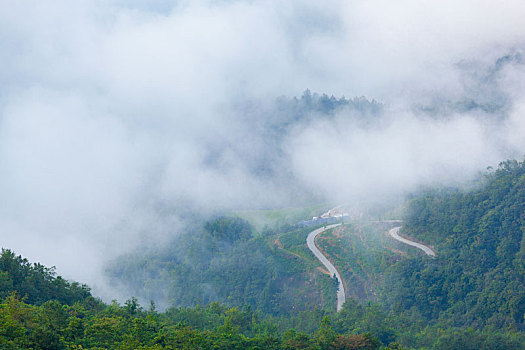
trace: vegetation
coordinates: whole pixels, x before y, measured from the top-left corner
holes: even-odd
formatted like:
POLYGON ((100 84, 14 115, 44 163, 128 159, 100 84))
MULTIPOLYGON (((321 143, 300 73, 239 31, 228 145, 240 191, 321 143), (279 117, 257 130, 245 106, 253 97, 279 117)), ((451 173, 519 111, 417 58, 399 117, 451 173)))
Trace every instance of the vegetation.
POLYGON ((326 232, 318 236, 317 244, 325 254, 337 267, 345 284, 345 291, 348 297, 364 302, 375 301, 381 298, 381 289, 385 271, 402 257, 388 249, 400 248, 396 252, 403 250, 385 234, 391 224, 372 222, 354 222, 326 232))
POLYGON ((369 334, 340 334, 334 330, 329 317, 325 316, 319 321, 317 330, 311 335, 291 329, 281 333, 278 320, 260 318, 260 313, 247 308, 243 309, 227 307, 214 302, 205 308, 171 308, 163 313, 158 313, 153 302, 147 311, 140 306, 135 298, 130 299, 122 306, 114 302, 109 306, 92 297, 86 286, 81 289, 86 293, 70 295, 73 284, 66 282, 61 277, 55 277, 53 271, 38 264, 31 265, 24 259, 8 250, 2 250, 2 277, 14 283, 2 285, 2 293, 10 293, 0 301, 0 349, 320 349, 379 349, 380 342, 369 334), (64 281, 49 293, 43 290, 37 301, 29 302, 29 292, 41 285, 42 278, 52 285, 58 281, 64 281), (68 295, 70 304, 64 303, 55 298, 68 295), (13 290, 12 284, 22 286, 26 289, 13 290), (22 272, 29 273, 24 277, 18 278, 22 272))
MULTIPOLYGON (((523 234, 525 230, 525 166, 523 162, 509 161, 501 164, 498 169, 489 171, 475 186, 468 189, 444 189, 427 191, 411 198, 407 207, 402 234, 433 245, 438 255, 434 258, 427 257, 419 250, 393 241, 386 235, 387 227, 380 228, 377 224, 356 223, 321 235, 317 242, 338 268, 348 287, 347 295, 363 302, 372 301, 381 313, 374 315, 392 329, 382 328, 371 330, 383 341, 382 332, 390 333, 403 345, 418 348, 525 348, 525 240, 523 234)), ((362 331, 370 330, 371 323, 368 319, 362 331)), ((356 317, 358 323, 363 317, 356 317)))
POLYGON ((525 330, 525 211, 525 164, 514 161, 509 161, 501 164, 497 170, 487 173, 478 189, 471 191, 430 191, 411 200, 403 232, 435 245, 438 252, 436 259, 408 259, 400 261, 392 269, 390 283, 392 290, 389 300, 394 309, 398 311, 415 308, 427 318, 448 320, 453 325, 468 325, 478 329, 488 326, 494 329, 508 328, 525 330))
POLYGON ((330 318, 324 317, 316 334, 310 335, 291 330, 282 335, 272 333, 271 324, 258 321, 253 313, 235 308, 227 308, 218 304, 212 304, 206 309, 199 308, 180 310, 159 314, 153 309, 144 312, 133 298, 123 306, 116 304, 104 305, 102 309, 92 307, 88 304, 78 302, 71 306, 63 305, 56 301, 49 301, 39 306, 28 304, 13 294, 0 303, 0 348, 6 349, 246 349, 379 349, 379 342, 370 335, 345 335, 337 334, 330 325, 330 318), (193 327, 184 322, 177 322, 178 311, 200 327, 193 327))
POLYGON ((318 236, 318 244, 338 268, 347 286, 347 304, 342 312, 335 314, 335 285, 306 247, 305 239, 310 229, 296 229, 289 225, 278 225, 259 234, 243 220, 221 217, 186 236, 180 238, 164 251, 117 261, 110 271, 115 279, 133 281, 134 275, 143 277, 128 285, 138 295, 156 282, 150 276, 158 276, 170 292, 168 305, 189 306, 219 301, 233 307, 250 307, 258 313, 258 317, 276 323, 279 333, 291 328, 307 334, 315 332, 323 317, 329 315, 333 321, 334 330, 342 334, 373 334, 384 346, 396 341, 408 347, 445 349, 451 344, 470 346, 469 339, 479 348, 493 348, 495 343, 502 349, 520 349, 524 343, 525 271, 523 234, 525 206, 524 164, 511 161, 486 174, 475 187, 468 190, 452 189, 431 190, 412 197, 407 205, 402 233, 432 245, 437 252, 437 258, 428 257, 418 250, 391 239, 386 233, 392 223, 356 221, 318 236), (251 232, 240 235, 234 232, 251 232))
POLYGON ((385 234, 392 223, 357 221, 319 235, 317 243, 339 270, 347 286, 347 301, 341 312, 335 313, 335 282, 323 270, 305 245, 306 236, 313 228, 297 229, 288 224, 280 224, 259 234, 244 218, 222 216, 189 228, 187 233, 161 249, 128 255, 115 261, 108 271, 115 281, 127 281, 129 290, 144 300, 167 300, 164 312, 158 312, 154 303, 145 311, 134 297, 123 304, 106 305, 92 296, 87 286, 69 282, 55 275, 54 269, 34 264, 8 250, 2 250, 0 261, 0 349, 178 349, 182 348, 251 349, 398 349, 525 349, 525 163, 509 161, 488 172, 474 188, 430 190, 412 197, 408 204, 401 233, 432 245, 438 254, 435 258, 428 257, 416 249, 393 240, 385 234))
POLYGON ((117 283, 124 283, 127 289, 144 300, 153 300, 160 301, 160 306, 194 306, 199 303, 204 305, 217 301, 239 307, 248 306, 270 315, 277 315, 293 313, 310 309, 314 306, 335 311, 335 298, 336 288, 331 279, 316 268, 320 266, 307 250, 305 242, 309 229, 296 229, 292 227, 290 231, 270 236, 258 235, 252 236, 253 229, 247 221, 239 218, 219 217, 192 230, 190 234, 178 237, 171 243, 160 250, 128 255, 117 260, 108 268, 108 275, 117 283))
POLYGON ((71 305, 76 302, 91 296, 89 288, 76 282, 70 283, 59 276, 56 276, 54 267, 50 268, 44 266, 38 263, 31 264, 25 259, 9 250, 2 249, 0 260, 0 298, 5 298, 15 291, 24 297, 28 303, 39 305, 49 300, 56 300, 64 304, 71 305))
POLYGON ((234 212, 235 214, 251 223, 257 231, 264 234, 274 232, 282 232, 287 230, 298 222, 306 218, 310 218, 317 215, 321 212, 325 212, 332 207, 324 203, 324 205, 317 205, 308 207, 272 209, 264 210, 247 210, 234 212))

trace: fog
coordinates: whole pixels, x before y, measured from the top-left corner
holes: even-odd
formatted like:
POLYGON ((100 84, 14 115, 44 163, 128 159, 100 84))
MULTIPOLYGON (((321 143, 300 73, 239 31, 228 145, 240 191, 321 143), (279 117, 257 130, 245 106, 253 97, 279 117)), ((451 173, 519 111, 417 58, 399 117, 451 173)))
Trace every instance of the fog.
POLYGON ((59 274, 91 284, 98 294, 110 299, 111 291, 105 291, 101 272, 106 261, 139 245, 162 241, 180 232, 184 211, 210 211, 302 205, 306 200, 355 203, 399 196, 425 185, 456 184, 472 178, 482 170, 512 156, 522 160, 525 150, 525 68, 524 61, 525 5, 520 1, 506 1, 504 5, 486 1, 404 1, 395 3, 387 1, 159 1, 2 1, 0 8, 0 222, 3 246, 48 265, 56 265, 59 274), (380 111, 372 113, 355 108, 335 108, 329 112, 286 109, 308 89, 315 93, 351 98, 363 96, 381 103, 380 111))

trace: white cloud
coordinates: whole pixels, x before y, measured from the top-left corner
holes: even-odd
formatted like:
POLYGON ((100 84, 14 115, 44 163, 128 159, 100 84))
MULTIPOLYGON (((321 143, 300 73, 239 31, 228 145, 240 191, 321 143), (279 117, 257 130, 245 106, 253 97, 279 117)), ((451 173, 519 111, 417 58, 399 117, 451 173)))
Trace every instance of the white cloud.
POLYGON ((422 183, 445 182, 468 176, 505 156, 523 154, 523 64, 509 64, 495 81, 487 82, 458 66, 487 68, 496 58, 523 47, 524 7, 521 1, 494 2, 342 1, 195 1, 169 2, 75 1, 4 1, 0 11, 0 198, 0 225, 6 246, 48 264, 57 265, 60 273, 94 283, 104 260, 146 238, 176 233, 176 215, 159 214, 156 207, 186 201, 202 207, 271 206, 289 198, 290 182, 320 189, 330 199, 409 190, 422 183), (375 130, 347 122, 344 110, 333 123, 304 121, 290 134, 284 135, 287 147, 273 162, 276 167, 289 166, 276 179, 254 175, 253 163, 271 145, 272 130, 266 130, 264 113, 251 113, 237 106, 253 100, 256 106, 272 106, 275 97, 300 95, 305 88, 330 94, 376 98, 386 102, 387 121, 375 130), (471 97, 488 102, 497 93, 509 99, 507 109, 489 116, 482 113, 450 114, 442 121, 414 113, 411 106, 471 97), (291 165, 282 161, 290 155, 291 165))

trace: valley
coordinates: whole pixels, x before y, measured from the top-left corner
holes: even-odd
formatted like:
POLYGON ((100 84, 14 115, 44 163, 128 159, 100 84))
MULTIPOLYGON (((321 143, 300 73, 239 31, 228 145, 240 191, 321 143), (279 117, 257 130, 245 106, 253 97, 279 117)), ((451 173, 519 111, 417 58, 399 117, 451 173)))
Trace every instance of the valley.
MULTIPOLYGON (((0 340, 14 349, 23 344, 75 344, 86 348, 149 345, 153 347, 165 342, 200 342, 204 348, 222 343, 228 348, 256 347, 297 349, 301 338, 309 344, 332 347, 341 342, 359 341, 372 349, 463 349, 474 343, 478 349, 522 349, 525 340, 524 329, 525 295, 523 289, 525 248, 522 231, 525 196, 525 164, 508 161, 486 176, 484 186, 469 191, 438 189, 412 197, 404 209, 403 221, 389 219, 398 209, 379 217, 361 215, 345 218, 345 222, 311 227, 296 227, 296 214, 282 221, 289 214, 272 212, 271 216, 280 218, 271 226, 271 220, 259 231, 248 221, 236 216, 220 216, 188 226, 188 234, 178 237, 169 245, 122 256, 107 268, 108 276, 135 295, 121 306, 116 302, 105 304, 91 295, 89 287, 65 281, 50 269, 29 262, 9 251, 3 251, 0 261, 0 289, 4 304, 0 305, 0 322, 15 328, 7 333, 0 333, 0 340), (140 336, 129 336, 130 329, 140 330, 140 336), (17 292, 24 294, 24 299, 18 299, 17 292), (274 345, 267 343, 269 333, 274 345), (420 242, 431 242, 432 248, 420 242), (39 319, 39 326, 30 319, 39 319), (404 237, 397 234, 402 228, 404 237)), ((316 205, 307 210, 286 210, 287 213, 301 213, 300 219, 328 210, 316 205)), ((249 220, 268 215, 268 211, 252 212, 249 220)))

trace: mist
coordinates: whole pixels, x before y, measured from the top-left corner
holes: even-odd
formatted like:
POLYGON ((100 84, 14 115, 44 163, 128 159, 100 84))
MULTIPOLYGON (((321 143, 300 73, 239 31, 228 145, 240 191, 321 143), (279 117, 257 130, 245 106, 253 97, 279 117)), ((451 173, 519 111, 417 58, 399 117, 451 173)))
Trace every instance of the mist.
POLYGON ((525 153, 525 111, 523 42, 525 6, 521 1, 507 1, 503 7, 493 2, 405 1, 396 4, 386 1, 294 1, 286 3, 275 1, 78 1, 5 1, 0 9, 0 223, 3 246, 42 264, 57 266, 59 274, 91 284, 99 295, 107 297, 101 272, 106 261, 137 246, 160 242, 179 233, 184 224, 184 213, 302 205, 306 201, 357 203, 400 196, 423 185, 460 183, 508 158, 522 158, 525 153), (308 97, 318 102, 323 93, 337 98, 365 97, 362 101, 326 109, 304 104, 308 97))

